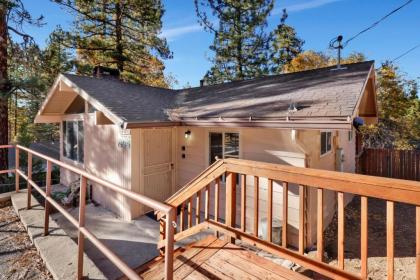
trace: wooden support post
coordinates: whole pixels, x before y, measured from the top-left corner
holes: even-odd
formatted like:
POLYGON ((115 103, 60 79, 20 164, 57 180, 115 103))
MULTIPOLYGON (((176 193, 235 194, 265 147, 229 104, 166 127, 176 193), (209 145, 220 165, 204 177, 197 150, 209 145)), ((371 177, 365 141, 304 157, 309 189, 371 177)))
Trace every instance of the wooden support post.
POLYGON ((31 200, 32 190, 32 186, 29 182, 32 178, 32 168, 33 158, 32 154, 28 152, 28 168, 27 166, 28 171, 27 190, 27 209, 31 209, 31 200))
POLYGON ((242 232, 246 232, 246 176, 245 174, 241 174, 241 230, 242 232))
POLYGON ((172 223, 174 220, 175 213, 175 209, 171 209, 166 215, 166 226, 165 233, 166 231, 165 240, 165 280, 172 280, 173 278, 173 269, 174 255, 173 257, 174 251, 174 228, 172 223))
MULTIPOLYGON (((235 228, 236 222, 235 220, 236 216, 236 173, 228 172, 226 178, 226 224, 228 227, 235 228)), ((234 243, 234 238, 230 238, 229 242, 234 243)))
POLYGON ((288 182, 283 182, 283 212, 282 231, 282 246, 285 248, 287 248, 287 238, 288 218, 288 182))
POLYGON ((216 178, 215 183, 215 204, 214 202, 215 211, 214 218, 217 223, 219 219, 219 204, 220 182, 220 178, 216 178))
POLYGON ((80 182, 79 203, 79 221, 78 242, 78 257, 77 278, 79 280, 83 279, 83 266, 84 248, 84 244, 85 238, 83 234, 80 230, 80 228, 85 226, 85 213, 86 199, 87 179, 83 176, 81 176, 80 182))
POLYGON ((201 205, 201 190, 197 192, 196 197, 196 211, 195 215, 196 213, 195 225, 198 225, 200 222, 201 205))
POLYGON ((268 184, 267 211, 267 240, 270 242, 272 242, 272 230, 273 210, 273 181, 270 179, 268 179, 268 184))
MULTIPOLYGON (((159 231, 160 235, 159 237, 161 241, 165 239, 166 233, 166 225, 165 220, 161 218, 159 221, 159 231)), ((160 248, 159 251, 160 256, 163 256, 165 252, 164 253, 165 248, 160 248)))
POLYGON ((389 280, 394 279, 394 202, 390 201, 387 201, 387 220, 386 218, 387 226, 387 258, 387 279, 389 280))
POLYGON ((322 188, 318 188, 317 193, 317 259, 322 262, 323 261, 324 249, 323 228, 324 228, 323 217, 323 208, 324 192, 322 188))
POLYGON ((15 147, 15 190, 17 194, 20 190, 20 176, 18 172, 18 171, 20 167, 20 149, 17 147, 15 147))
POLYGON ((367 279, 368 271, 368 198, 362 195, 361 200, 361 278, 363 279, 367 279))
POLYGON ((46 180, 46 190, 45 207, 44 234, 44 236, 47 236, 49 233, 49 218, 51 207, 50 203, 49 203, 47 198, 50 198, 51 196, 51 181, 52 163, 49 161, 47 161, 46 180))
POLYGON ((305 187, 301 185, 299 187, 299 252, 300 254, 304 254, 305 244, 305 187))
POLYGON ((210 186, 208 185, 206 186, 205 195, 205 220, 207 221, 209 220, 210 204, 210 186))
POLYGON ((254 177, 254 218, 254 236, 257 236, 258 238, 259 219, 259 177, 255 176, 254 177))
POLYGON ((417 206, 416 209, 416 279, 419 280, 420 280, 420 206, 417 206))
POLYGON ((337 193, 338 207, 338 245, 337 243, 338 249, 338 267, 343 270, 344 270, 344 250, 345 228, 344 197, 344 193, 340 192, 337 193))
POLYGON ((185 202, 183 202, 181 206, 180 221, 180 228, 179 230, 180 232, 184 230, 185 222, 185 202))
POLYGON ((192 227, 193 217, 192 209, 193 199, 191 196, 188 203, 188 228, 191 228, 192 227))

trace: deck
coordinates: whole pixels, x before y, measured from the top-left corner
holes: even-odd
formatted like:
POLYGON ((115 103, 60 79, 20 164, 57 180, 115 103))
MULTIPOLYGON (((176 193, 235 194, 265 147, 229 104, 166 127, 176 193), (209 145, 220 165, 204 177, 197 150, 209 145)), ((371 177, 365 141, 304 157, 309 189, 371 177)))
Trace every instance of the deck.
MULTIPOLYGON (((291 279, 307 280, 309 278, 283 267, 242 248, 212 236, 210 236, 191 245, 187 249, 178 250, 174 257, 174 279, 276 279, 280 280, 291 279)), ((164 265, 163 259, 156 259, 141 267, 138 271, 141 277, 148 280, 164 279, 163 267, 164 265)))

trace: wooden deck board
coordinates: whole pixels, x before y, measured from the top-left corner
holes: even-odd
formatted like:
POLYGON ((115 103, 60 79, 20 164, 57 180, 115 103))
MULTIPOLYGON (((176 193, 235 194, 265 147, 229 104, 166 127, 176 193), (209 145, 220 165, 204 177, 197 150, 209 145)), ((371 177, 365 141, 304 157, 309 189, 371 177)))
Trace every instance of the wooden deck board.
MULTIPOLYGON (((293 279, 306 280, 309 278, 285 268, 259 256, 254 253, 212 236, 206 238, 189 246, 181 253, 176 256, 174 262, 174 279, 249 279, 253 280, 262 279, 287 280, 293 279)), ((164 279, 163 272, 164 262, 162 258, 161 260, 147 264, 140 271, 140 275, 145 279, 164 279)))

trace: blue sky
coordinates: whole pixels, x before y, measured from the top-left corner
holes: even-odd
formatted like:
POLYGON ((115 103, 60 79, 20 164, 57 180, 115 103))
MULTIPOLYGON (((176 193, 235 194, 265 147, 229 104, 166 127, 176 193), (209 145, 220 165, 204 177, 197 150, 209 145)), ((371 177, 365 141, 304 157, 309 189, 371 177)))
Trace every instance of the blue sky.
MULTIPOLYGON (((305 40, 304 50, 327 51, 330 39, 339 34, 344 35, 344 40, 352 36, 406 1, 405 0, 277 0, 276 5, 268 21, 269 31, 278 24, 282 8, 287 8, 289 13, 288 24, 295 27, 300 37, 305 40)), ((165 61, 166 73, 171 73, 179 82, 178 88, 188 83, 193 86, 198 85, 200 80, 210 66, 208 59, 213 53, 208 48, 212 41, 213 36, 202 29, 197 22, 194 10, 193 0, 163 0, 166 12, 163 21, 163 34, 168 40, 171 51, 175 54, 173 59, 165 61)), ((377 65, 388 59, 393 59, 412 47, 420 43, 420 1, 416 0, 392 16, 370 31, 362 35, 350 43, 344 51, 344 56, 355 51, 364 53, 368 59, 374 59, 377 65)), ((41 28, 30 27, 26 29, 42 47, 49 33, 59 24, 65 29, 71 27, 72 15, 48 0, 23 0, 27 8, 34 16, 43 14, 47 25, 41 28)), ((410 79, 420 77, 420 47, 397 62, 410 79)))

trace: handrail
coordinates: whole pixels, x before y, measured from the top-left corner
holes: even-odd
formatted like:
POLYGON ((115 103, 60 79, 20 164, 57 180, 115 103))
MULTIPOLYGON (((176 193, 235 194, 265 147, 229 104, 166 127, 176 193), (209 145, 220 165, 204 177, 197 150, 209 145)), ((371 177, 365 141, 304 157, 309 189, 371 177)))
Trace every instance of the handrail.
MULTIPOLYGON (((394 203, 398 202, 410 204, 416 207, 416 258, 417 280, 420 280, 420 182, 322 170, 289 166, 238 159, 226 159, 217 161, 166 201, 170 205, 174 207, 181 207, 179 219, 181 225, 174 237, 177 242, 206 228, 228 235, 229 240, 239 239, 252 245, 296 262, 305 267, 335 279, 367 279, 368 268, 368 197, 386 200, 387 204, 387 269, 388 279, 393 279, 394 271, 394 203), (360 238, 361 254, 361 269, 360 276, 344 271, 344 205, 344 193, 361 196, 361 234, 360 238), (272 232, 273 210, 273 181, 281 182, 283 197, 283 219, 282 224, 281 245, 272 244, 272 234, 267 234, 267 241, 258 237, 258 228, 259 214, 259 178, 268 178, 267 199, 267 233, 272 232), (338 256, 338 266, 334 267, 323 262, 324 248, 323 233, 324 229, 323 220, 324 190, 337 191, 338 230, 337 234, 338 256), (317 256, 315 260, 304 256, 306 237, 306 197, 308 188, 316 188, 316 231, 317 256), (288 221, 287 216, 289 183, 296 184, 299 190, 299 222, 298 251, 292 250, 288 243, 287 233, 288 221), (248 176, 254 177, 253 192, 254 221, 252 229, 246 229, 247 185, 246 181, 248 176), (220 177, 226 175, 226 187, 225 208, 225 219, 220 220, 219 214, 220 177), (240 211, 241 219, 239 223, 235 221, 237 212, 236 191, 237 187, 241 189, 241 207, 240 211), (210 194, 214 190, 214 217, 209 216, 210 194), (205 196, 204 219, 202 219, 202 202, 203 192, 205 196), (240 182, 236 182, 237 175, 240 175, 240 182)), ((158 245, 163 246, 165 240, 161 240, 158 245)))
POLYGON ((262 177, 268 177, 275 180, 284 181, 301 185, 314 186, 329 190, 337 191, 383 199, 398 202, 412 204, 420 206, 420 182, 398 179, 379 177, 357 174, 307 168, 297 167, 268 163, 245 160, 231 159, 225 159, 224 163, 228 172, 233 172, 262 177))
POLYGON ((78 239, 78 255, 77 276, 78 280, 83 278, 83 263, 84 239, 86 238, 112 262, 122 272, 131 279, 141 279, 141 277, 104 244, 90 231, 84 226, 87 180, 95 182, 106 188, 114 191, 137 202, 161 212, 166 217, 165 240, 165 279, 173 279, 173 242, 174 230, 172 224, 175 217, 175 211, 173 207, 157 201, 145 196, 120 187, 116 185, 86 172, 85 171, 62 162, 20 145, 2 145, 0 148, 16 148, 16 168, 13 170, 16 174, 16 191, 19 192, 19 177, 23 178, 27 181, 28 187, 28 203, 27 208, 31 209, 31 188, 34 187, 45 199, 45 219, 44 234, 48 235, 49 231, 49 227, 48 223, 51 206, 55 207, 59 212, 77 228, 79 232, 78 239), (72 215, 51 197, 51 179, 52 163, 80 175, 80 179, 79 220, 75 219, 72 215), (32 157, 35 156, 47 161, 47 172, 46 189, 45 191, 32 180, 32 157), (25 151, 28 155, 28 174, 26 174, 19 168, 19 155, 20 151, 25 151))

